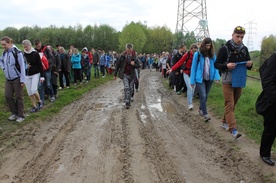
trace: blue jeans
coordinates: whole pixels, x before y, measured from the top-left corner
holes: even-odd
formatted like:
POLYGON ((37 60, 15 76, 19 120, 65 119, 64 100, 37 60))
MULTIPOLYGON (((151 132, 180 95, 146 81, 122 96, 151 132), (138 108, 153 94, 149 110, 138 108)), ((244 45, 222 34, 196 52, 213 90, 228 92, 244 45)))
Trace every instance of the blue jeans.
POLYGON ((190 82, 190 76, 184 73, 183 76, 185 83, 187 87, 187 97, 188 105, 192 105, 193 103, 194 88, 191 87, 190 82))
POLYGON ((200 108, 198 109, 202 110, 203 114, 206 115, 208 114, 207 109, 206 103, 208 98, 208 95, 210 91, 211 87, 213 83, 213 81, 202 80, 204 81, 202 83, 198 83, 197 81, 196 86, 197 84, 200 100, 200 108))
POLYGON ((130 103, 131 99, 132 95, 133 97, 134 91, 134 80, 130 77, 132 76, 124 74, 123 80, 124 88, 124 92, 125 94, 124 99, 125 103, 130 103))
POLYGON ((47 70, 47 72, 46 70, 44 74, 45 76, 45 81, 43 83, 39 82, 38 85, 38 90, 40 97, 41 100, 44 104, 44 100, 45 86, 46 88, 47 91, 46 91, 49 96, 53 97, 54 95, 54 94, 51 81, 51 70, 47 70))
POLYGON ((94 78, 99 78, 99 65, 95 65, 94 63, 93 67, 94 65, 94 78))

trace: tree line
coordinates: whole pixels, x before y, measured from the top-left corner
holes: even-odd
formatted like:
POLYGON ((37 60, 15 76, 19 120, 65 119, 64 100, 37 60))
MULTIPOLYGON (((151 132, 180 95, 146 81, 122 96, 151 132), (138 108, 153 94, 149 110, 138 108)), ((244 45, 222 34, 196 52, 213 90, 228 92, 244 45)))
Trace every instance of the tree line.
MULTIPOLYGON (((190 45, 197 42, 194 32, 190 32, 185 35, 182 32, 174 33, 166 26, 160 26, 150 27, 140 22, 131 22, 123 27, 122 31, 118 31, 111 26, 106 24, 100 25, 88 25, 85 27, 79 24, 75 26, 64 27, 57 27, 54 25, 50 25, 49 27, 43 28, 36 25, 32 27, 25 26, 19 29, 12 27, 7 27, 0 31, 0 37, 6 35, 10 37, 14 40, 14 43, 21 44, 22 40, 28 39, 32 41, 37 38, 38 38, 45 44, 54 46, 58 44, 68 49, 72 45, 77 48, 82 48, 85 46, 89 48, 93 48, 107 50, 114 50, 120 52, 124 50, 126 43, 131 43, 134 45, 134 49, 139 53, 160 53, 163 51, 171 51, 176 48, 181 44, 185 44, 188 49, 190 45)), ((263 38, 260 52, 254 52, 253 58, 259 60, 260 64, 269 57, 272 52, 276 50, 276 36, 271 35, 263 38)), ((227 40, 217 38, 219 39, 213 40, 216 52, 227 40)))

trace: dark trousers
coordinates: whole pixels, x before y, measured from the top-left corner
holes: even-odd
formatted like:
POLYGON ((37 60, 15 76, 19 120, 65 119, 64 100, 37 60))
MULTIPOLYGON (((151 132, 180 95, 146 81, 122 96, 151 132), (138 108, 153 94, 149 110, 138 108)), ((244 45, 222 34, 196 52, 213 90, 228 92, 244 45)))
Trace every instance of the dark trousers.
POLYGON ((174 73, 174 84, 176 87, 176 92, 178 92, 182 89, 184 81, 183 80, 183 74, 179 73, 181 72, 178 72, 174 73))
POLYGON ((17 115, 21 117, 24 117, 24 103, 23 88, 20 83, 20 79, 19 78, 12 81, 5 81, 5 98, 9 107, 11 113, 17 115))
POLYGON ((70 86, 69 72, 64 71, 60 71, 59 74, 59 79, 60 87, 64 88, 63 79, 63 75, 65 77, 66 85, 66 86, 70 86))
POLYGON ((100 69, 102 76, 105 76, 105 65, 100 65, 100 69))
POLYGON ((276 104, 274 104, 263 114, 264 122, 264 128, 261 140, 260 152, 260 156, 266 157, 270 157, 271 155, 271 149, 275 139, 276 135, 276 112, 275 114, 276 108, 276 104))
POLYGON ((74 75, 74 83, 78 83, 77 82, 78 79, 81 83, 82 81, 82 76, 81 69, 73 69, 74 75))

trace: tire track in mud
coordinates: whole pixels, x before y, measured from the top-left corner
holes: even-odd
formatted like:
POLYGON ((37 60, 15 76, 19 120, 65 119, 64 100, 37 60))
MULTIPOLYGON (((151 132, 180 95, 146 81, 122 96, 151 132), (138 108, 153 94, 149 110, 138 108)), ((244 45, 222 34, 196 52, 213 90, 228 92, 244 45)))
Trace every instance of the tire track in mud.
POLYGON ((132 173, 131 168, 131 157, 132 159, 130 148, 129 135, 129 131, 128 124, 130 121, 127 111, 123 111, 123 115, 121 119, 122 134, 121 135, 121 154, 119 158, 122 163, 122 178, 125 182, 130 183, 134 182, 132 173))
MULTIPOLYGON (((249 182, 265 182, 266 176, 261 173, 263 171, 255 163, 249 160, 244 153, 239 152, 235 141, 228 142, 218 135, 216 131, 206 123, 198 116, 191 113, 181 104, 177 101, 177 97, 170 94, 163 88, 159 77, 156 78, 157 73, 149 73, 144 77, 149 78, 148 84, 143 88, 147 88, 155 83, 160 83, 155 85, 156 91, 152 95, 141 97, 140 105, 142 109, 138 109, 137 114, 140 118, 145 129, 141 131, 143 135, 151 148, 146 152, 152 151, 154 155, 151 158, 154 163, 157 170, 161 175, 166 168, 159 169, 164 162, 168 161, 170 165, 171 171, 169 175, 176 176, 171 179, 165 176, 161 180, 176 182, 210 182, 214 183, 227 182, 238 182, 242 181, 249 182), (157 99, 163 109, 167 107, 163 103, 174 106, 173 115, 163 116, 163 113, 169 111, 160 111, 160 106, 155 106, 157 110, 152 110, 152 102, 157 99), (161 154, 160 162, 154 159, 161 154), (162 98, 159 102, 158 96, 162 98)), ((149 95, 150 91, 144 91, 145 95, 149 95)))
POLYGON ((89 109, 88 106, 84 105, 75 105, 76 107, 73 113, 72 112, 71 110, 70 114, 70 118, 68 115, 68 120, 50 141, 44 144, 39 153, 26 163, 21 171, 17 177, 19 178, 18 182, 29 182, 27 181, 32 180, 35 182, 39 182, 44 181, 44 178, 48 171, 54 163, 54 162, 59 160, 60 158, 59 154, 62 149, 63 149, 63 145, 64 141, 68 135, 69 134, 74 130, 77 124, 77 122, 81 121, 83 118, 83 114, 89 109))
MULTIPOLYGON (((145 89, 151 84, 147 79, 146 82, 141 82, 140 88, 143 88, 143 92, 139 92, 136 98, 138 107, 137 108, 136 115, 140 122, 140 133, 144 140, 146 145, 145 150, 144 156, 148 159, 150 159, 150 161, 153 165, 155 169, 154 173, 158 178, 156 182, 180 182, 184 183, 185 181, 184 177, 180 175, 178 171, 175 168, 175 166, 170 157, 163 143, 164 141, 160 136, 154 124, 151 117, 147 117, 145 119, 145 114, 148 115, 150 114, 149 110, 144 106, 147 106, 147 102, 146 95, 150 93, 145 89)), ((149 78, 149 74, 145 75, 140 79, 149 78)), ((158 90, 160 89, 152 87, 151 90, 154 89, 158 90)))
MULTIPOLYGON (((60 153, 64 147, 64 143, 67 137, 70 133, 74 131, 77 125, 83 118, 87 111, 93 108, 94 103, 92 101, 89 105, 88 101, 99 98, 105 90, 105 87, 101 87, 97 91, 92 92, 91 96, 84 96, 69 106, 61 117, 58 117, 54 120, 48 123, 55 123, 60 120, 66 122, 60 127, 55 127, 59 129, 54 129, 55 133, 48 142, 44 143, 41 147, 40 150, 33 155, 32 159, 26 162, 22 169, 18 172, 21 172, 13 178, 16 182, 29 182, 31 179, 34 182, 42 182, 46 180, 49 172, 51 172, 52 167, 60 158, 60 153)), ((78 159, 74 158, 74 162, 77 162, 78 159)), ((50 129, 54 127, 48 124, 50 129)))

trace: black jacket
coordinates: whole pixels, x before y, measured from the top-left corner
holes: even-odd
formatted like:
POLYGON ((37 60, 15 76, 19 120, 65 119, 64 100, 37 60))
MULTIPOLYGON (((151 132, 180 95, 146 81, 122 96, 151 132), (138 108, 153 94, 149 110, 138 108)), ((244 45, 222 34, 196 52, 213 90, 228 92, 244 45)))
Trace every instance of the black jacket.
MULTIPOLYGON (((117 74, 120 79, 123 79, 124 75, 124 73, 126 65, 126 61, 127 61, 126 57, 126 53, 125 53, 123 54, 122 54, 116 64, 116 66, 114 72, 114 76, 117 77, 117 74)), ((133 80, 135 76, 135 68, 140 68, 140 65, 138 60, 137 60, 135 52, 133 50, 132 55, 131 61, 134 61, 135 63, 133 67, 131 64, 130 69, 130 75, 133 80)))

